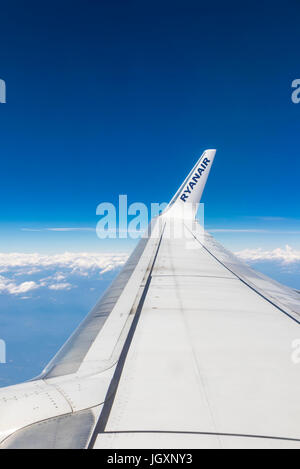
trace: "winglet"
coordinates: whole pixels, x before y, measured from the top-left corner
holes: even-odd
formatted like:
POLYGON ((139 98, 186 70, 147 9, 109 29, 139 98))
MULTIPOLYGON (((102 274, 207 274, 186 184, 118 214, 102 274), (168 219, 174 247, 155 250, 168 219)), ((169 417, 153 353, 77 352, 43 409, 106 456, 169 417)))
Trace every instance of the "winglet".
POLYGON ((170 215, 170 211, 172 208, 172 215, 178 209, 182 212, 186 204, 196 205, 200 203, 201 199, 206 183, 216 153, 216 149, 207 149, 201 156, 178 190, 170 202, 166 210, 170 215))

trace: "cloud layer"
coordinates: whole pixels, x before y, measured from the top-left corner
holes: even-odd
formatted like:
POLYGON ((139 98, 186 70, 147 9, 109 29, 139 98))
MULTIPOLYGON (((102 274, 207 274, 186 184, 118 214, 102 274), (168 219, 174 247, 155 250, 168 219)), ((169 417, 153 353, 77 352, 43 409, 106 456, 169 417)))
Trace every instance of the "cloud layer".
POLYGON ((300 261, 300 251, 294 249, 288 245, 286 245, 285 248, 278 248, 271 250, 264 250, 260 248, 252 249, 245 249, 234 253, 238 256, 238 257, 246 261, 278 261, 283 264, 292 264, 300 261))
POLYGON ((15 295, 23 295, 37 289, 44 288, 54 291, 70 290, 72 288, 77 287, 69 280, 77 276, 86 277, 104 274, 122 266, 126 262, 128 255, 125 253, 116 254, 108 253, 85 253, 87 252, 78 253, 66 252, 62 254, 50 255, 45 255, 37 253, 0 253, 0 293, 15 295))
POLYGON ((14 281, 3 276, 0 276, 0 293, 6 293, 14 295, 24 294, 36 289, 40 287, 39 286, 36 282, 32 281, 30 281, 22 282, 18 284, 14 281))
POLYGON ((62 254, 52 255, 44 255, 36 253, 0 253, 0 269, 11 267, 49 267, 56 266, 80 270, 99 269, 102 273, 113 269, 117 266, 122 265, 127 259, 128 255, 124 253, 119 254, 105 253, 88 253, 84 252, 78 253, 66 252, 62 254))
MULTIPOLYGON (((125 253, 116 254, 110 253, 92 253, 82 252, 78 253, 66 252, 61 254, 49 255, 34 253, 0 253, 0 293, 12 295, 22 298, 28 298, 27 295, 42 288, 47 289, 53 292, 68 291, 75 287, 79 277, 95 278, 122 266, 126 262, 128 255, 125 253)), ((278 262, 283 266, 292 265, 296 266, 300 261, 300 251, 287 245, 283 248, 278 248, 271 250, 264 250, 260 248, 252 249, 245 249, 234 253, 240 258, 245 261, 252 262, 269 261, 278 262)))

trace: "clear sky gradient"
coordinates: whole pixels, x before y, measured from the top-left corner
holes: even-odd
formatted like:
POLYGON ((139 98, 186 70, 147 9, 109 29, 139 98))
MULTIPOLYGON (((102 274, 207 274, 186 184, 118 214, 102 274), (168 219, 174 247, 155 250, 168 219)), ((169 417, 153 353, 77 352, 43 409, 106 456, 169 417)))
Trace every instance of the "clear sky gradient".
MULTIPOLYGON (((173 1, 53 1, 49 2, 21 1, 8 2, 1 6, 0 55, 0 76, 7 83, 7 103, 0 106, 1 158, 1 251, 53 251, 71 249, 107 249, 92 232, 23 232, 22 228, 69 227, 95 227, 97 220, 95 212, 97 204, 104 201, 116 202, 119 194, 128 194, 129 201, 152 202, 168 201, 205 147, 219 149, 205 194, 207 227, 214 229, 271 229, 273 234, 246 232, 219 232, 215 234, 231 248, 266 245, 270 242, 273 247, 288 242, 299 246, 299 148, 300 105, 291 102, 291 81, 299 77, 300 1, 225 2, 173 1)), ((114 243, 115 249, 122 249, 119 243, 114 243)))

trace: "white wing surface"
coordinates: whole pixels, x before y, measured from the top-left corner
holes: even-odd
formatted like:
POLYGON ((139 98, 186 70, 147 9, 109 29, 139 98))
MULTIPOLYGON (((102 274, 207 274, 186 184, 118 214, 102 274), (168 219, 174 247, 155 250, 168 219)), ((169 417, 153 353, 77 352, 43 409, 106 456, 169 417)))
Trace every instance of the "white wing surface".
POLYGON ((182 209, 184 205, 199 203, 215 154, 215 150, 206 150, 175 195, 165 213, 151 223, 148 237, 142 239, 120 274, 97 305, 38 379, 0 390, 0 448, 300 448, 299 367, 291 359, 293 341, 299 337, 300 297, 298 293, 252 270, 220 245, 182 209))

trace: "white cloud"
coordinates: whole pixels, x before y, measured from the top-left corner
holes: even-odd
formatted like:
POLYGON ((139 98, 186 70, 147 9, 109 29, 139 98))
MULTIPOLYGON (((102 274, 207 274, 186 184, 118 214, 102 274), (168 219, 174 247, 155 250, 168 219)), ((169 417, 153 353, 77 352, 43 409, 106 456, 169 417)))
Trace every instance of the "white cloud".
POLYGON ((50 228, 40 228, 42 229, 36 228, 22 228, 21 231, 30 232, 41 232, 45 231, 60 232, 82 232, 89 231, 95 232, 96 230, 95 228, 89 227, 54 227, 50 228))
POLYGON ((65 252, 67 253, 52 255, 47 255, 36 253, 0 253, 0 273, 5 273, 5 276, 0 274, 0 293, 4 293, 14 295, 23 295, 39 288, 47 288, 54 291, 65 290, 69 290, 77 286, 71 284, 68 277, 79 275, 83 277, 88 277, 92 273, 97 275, 112 271, 116 268, 121 266, 126 262, 128 255, 125 253, 118 254, 106 253, 77 253, 65 252), (22 276, 29 276, 29 279, 21 279, 22 276), (35 274, 34 281, 30 277, 35 274), (35 278, 40 273, 39 279, 35 278))
POLYGON ((69 283, 56 283, 58 284, 53 284, 48 286, 49 289, 52 290, 69 290, 74 287, 69 283))
POLYGON ((207 228, 207 232, 208 231, 212 233, 248 233, 269 234, 275 234, 296 235, 300 234, 300 230, 288 230, 262 229, 252 228, 242 229, 238 229, 232 228, 234 229, 220 228, 207 228))
POLYGON ((278 261, 284 264, 289 264, 294 263, 300 261, 300 251, 294 249, 288 245, 286 245, 285 248, 278 248, 271 250, 264 250, 260 248, 252 249, 245 249, 234 253, 238 256, 238 257, 246 261, 278 261))
POLYGON ((209 232, 213 232, 218 233, 218 232, 223 233, 268 233, 268 231, 267 230, 259 229, 208 229, 209 232))
MULTIPOLYGON (((30 266, 28 267, 20 268, 15 274, 15 276, 29 275, 33 275, 38 273, 42 271, 41 270, 35 267, 31 268, 30 266)), ((7 266, 4 271, 7 272, 8 270, 7 266)))
POLYGON ((76 270, 84 270, 95 269, 100 270, 100 273, 109 271, 125 263, 129 255, 125 253, 116 254, 108 253, 92 253, 84 252, 78 253, 66 252, 62 254, 47 255, 36 253, 0 253, 0 269, 12 268, 13 267, 50 268, 54 267, 59 268, 61 267, 76 270))
POLYGON ((89 231, 96 232, 96 229, 94 228, 77 228, 67 227, 63 227, 61 228, 47 228, 46 231, 63 232, 80 232, 89 231))
POLYGON ((15 282, 5 277, 1 276, 0 277, 0 292, 2 293, 6 293, 14 295, 19 294, 23 294, 36 289, 40 287, 39 286, 36 282, 32 281, 23 282, 17 285, 15 282))
POLYGON ((60 281, 65 280, 66 276, 67 275, 62 274, 61 272, 57 272, 53 277, 53 279, 57 281, 58 282, 60 281))
POLYGON ((22 283, 18 285, 14 285, 13 283, 9 284, 10 289, 10 293, 18 294, 21 293, 26 293, 37 288, 39 288, 39 286, 36 282, 32 281, 28 281, 26 282, 22 282, 22 283))

